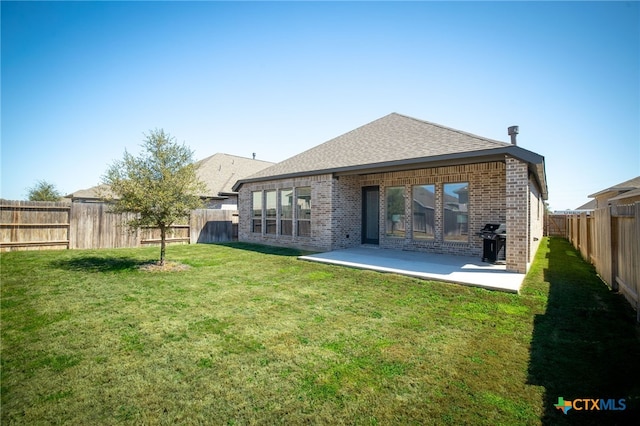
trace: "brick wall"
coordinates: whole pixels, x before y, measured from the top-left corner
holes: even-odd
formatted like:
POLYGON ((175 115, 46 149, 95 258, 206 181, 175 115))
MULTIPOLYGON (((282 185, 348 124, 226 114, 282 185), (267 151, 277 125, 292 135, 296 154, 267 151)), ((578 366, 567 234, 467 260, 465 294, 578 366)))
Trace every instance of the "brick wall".
POLYGON ((333 177, 329 174, 314 176, 243 184, 239 191, 238 200, 239 219, 238 234, 239 241, 249 242, 279 246, 296 247, 309 250, 324 251, 332 249, 332 222, 331 218, 333 177), (302 187, 311 187, 311 229, 310 236, 302 236, 296 235, 296 210, 294 201, 293 235, 287 235, 256 233, 252 231, 252 192, 284 189, 302 187))
POLYGON ((367 186, 380 186, 380 247, 481 257, 483 240, 475 234, 487 223, 507 223, 507 269, 524 273, 538 244, 529 237, 542 238, 543 205, 536 187, 530 187, 527 163, 508 156, 504 162, 493 162, 364 175, 333 176, 329 174, 309 177, 243 184, 239 192, 239 240, 274 245, 288 246, 316 250, 331 250, 359 246, 362 240, 362 187, 367 186), (251 192, 296 187, 311 187, 311 237, 295 236, 287 236, 253 233, 251 229, 251 192), (468 240, 463 242, 444 241, 443 236, 443 184, 469 182, 468 240), (435 238, 431 240, 412 240, 412 185, 433 184, 436 192, 435 221, 435 238), (386 187, 401 186, 405 188, 405 238, 385 236, 386 198, 386 187))
POLYGON ((351 247, 360 246, 362 239, 362 225, 361 221, 362 203, 362 180, 360 176, 341 176, 336 178, 333 188, 332 199, 332 245, 333 249, 341 249, 351 247))
POLYGON ((530 244, 529 251, 529 257, 528 262, 531 263, 537 251, 544 232, 544 226, 545 208, 544 201, 538 186, 532 176, 529 177, 529 210, 530 214, 529 227, 530 244))
POLYGON ((506 223, 505 194, 505 164, 500 162, 473 164, 366 175, 360 177, 360 186, 380 185, 380 246, 384 248, 393 248, 407 250, 460 255, 481 256, 482 250, 482 239, 475 234, 487 223, 506 223), (444 241, 443 236, 443 183, 469 182, 469 196, 468 241, 464 242, 444 241), (412 186, 423 184, 434 184, 436 193, 435 220, 435 238, 431 240, 413 240, 412 235, 412 186), (386 206, 386 188, 401 186, 405 188, 405 238, 387 236, 385 228, 386 206))
POLYGON ((529 244, 529 203, 530 201, 528 167, 526 163, 512 157, 507 156, 506 161, 506 191, 507 229, 506 264, 507 270, 520 273, 526 273, 530 247, 529 244))

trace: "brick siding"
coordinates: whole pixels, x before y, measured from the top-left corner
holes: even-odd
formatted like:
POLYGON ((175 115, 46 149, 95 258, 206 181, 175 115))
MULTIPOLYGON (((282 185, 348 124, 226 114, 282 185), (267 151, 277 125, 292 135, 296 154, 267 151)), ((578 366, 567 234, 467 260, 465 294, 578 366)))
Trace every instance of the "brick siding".
POLYGON ((538 187, 530 179, 527 163, 507 156, 505 162, 492 162, 362 175, 334 176, 330 174, 243 184, 239 192, 238 200, 239 214, 239 240, 249 242, 323 251, 359 246, 362 241, 362 188, 366 186, 380 186, 380 247, 406 250, 481 257, 483 241, 477 234, 486 223, 506 223, 508 236, 506 250, 507 270, 525 273, 542 237, 544 207, 538 187), (311 236, 302 236, 294 235, 286 236, 252 232, 251 213, 252 191, 260 191, 311 186, 311 236), (444 241, 443 236, 443 184, 469 182, 468 241, 462 242, 444 241), (431 240, 413 240, 412 235, 412 186, 432 183, 435 187, 435 238, 431 240), (405 238, 400 238, 385 235, 386 200, 386 187, 405 187, 405 238))
POLYGON ((507 228, 506 263, 507 270, 526 274, 530 248, 529 243, 529 205, 530 201, 529 192, 528 164, 512 157, 507 156, 506 161, 506 190, 507 228))
POLYGON ((532 262, 544 233, 545 204, 538 186, 531 175, 529 178, 529 201, 530 223, 529 227, 530 243, 528 264, 532 262))
POLYGON ((380 246, 384 248, 393 248, 414 251, 460 255, 481 256, 482 250, 482 239, 476 235, 486 223, 505 223, 506 218, 505 199, 505 164, 500 162, 474 164, 394 172, 362 176, 363 185, 380 185, 380 246), (468 238, 466 242, 445 241, 443 237, 443 183, 469 182, 468 238), (412 186, 424 184, 434 184, 436 193, 435 202, 435 238, 431 240, 413 240, 412 235, 412 186), (386 187, 404 186, 405 196, 405 238, 400 238, 385 235, 386 199, 386 187))
MULTIPOLYGON (((329 174, 314 176, 243 184, 238 195, 239 222, 238 229, 238 241, 250 242, 278 246, 294 247, 311 250, 324 251, 332 249, 331 236, 332 222, 331 218, 332 204, 332 188, 334 178, 329 174), (296 235, 296 225, 293 226, 293 235, 283 235, 252 232, 252 191, 260 191, 275 190, 302 187, 311 187, 311 229, 310 236, 302 236, 296 235)), ((294 201, 293 222, 297 220, 294 201)))

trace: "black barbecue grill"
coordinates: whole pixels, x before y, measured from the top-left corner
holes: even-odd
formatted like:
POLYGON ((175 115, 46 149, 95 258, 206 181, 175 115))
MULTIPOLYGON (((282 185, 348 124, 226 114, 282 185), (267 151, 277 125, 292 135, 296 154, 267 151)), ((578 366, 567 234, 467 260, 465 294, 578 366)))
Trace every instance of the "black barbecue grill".
POLYGON ((482 230, 478 234, 483 240, 483 250, 482 261, 494 263, 506 259, 506 240, 507 236, 506 231, 506 224, 486 224, 482 230))

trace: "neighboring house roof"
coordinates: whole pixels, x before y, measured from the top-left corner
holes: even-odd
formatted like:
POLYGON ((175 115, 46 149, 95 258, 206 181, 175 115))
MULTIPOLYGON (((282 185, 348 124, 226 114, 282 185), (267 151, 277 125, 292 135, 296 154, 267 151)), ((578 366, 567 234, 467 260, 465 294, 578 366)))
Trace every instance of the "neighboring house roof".
POLYGON ((203 196, 218 196, 234 192, 232 188, 237 180, 249 176, 266 168, 274 165, 274 163, 265 161, 236 156, 222 153, 217 153, 195 163, 199 167, 197 172, 199 179, 206 183, 207 187, 206 194, 200 194, 203 196))
POLYGON ((577 208, 574 210, 594 210, 597 206, 597 201, 594 199, 593 199, 577 208))
POLYGON ((110 188, 106 185, 101 184, 93 187, 76 191, 70 194, 66 195, 67 198, 76 199, 98 199, 105 195, 110 196, 112 195, 110 188))
MULTIPOLYGON (((243 178, 255 173, 274 164, 275 163, 242 157, 222 153, 218 153, 198 161, 194 163, 198 166, 197 177, 207 185, 207 190, 203 193, 198 195, 205 198, 213 198, 233 194, 233 185, 237 179, 243 178)), ((66 196, 75 199, 83 199, 88 200, 100 198, 99 190, 108 191, 109 188, 105 185, 99 185, 90 188, 77 191, 66 196)))
POLYGON ((608 193, 616 193, 616 195, 621 192, 629 191, 640 188, 640 176, 639 176, 623 182, 589 195, 590 198, 595 198, 604 195, 608 193))
POLYGON ((504 155, 508 154, 528 162, 536 174, 545 199, 547 194, 547 188, 544 170, 544 157, 509 143, 493 140, 425 121, 393 113, 388 115, 290 158, 239 181, 234 187, 235 191, 244 183, 270 179, 329 173, 361 173, 390 170, 408 170, 419 167, 434 167, 439 165, 489 161, 489 157, 504 159, 504 155))
POLYGON ((623 200, 638 197, 640 197, 640 188, 638 189, 630 190, 623 193, 617 196, 613 197, 609 199, 610 201, 619 200, 623 200))

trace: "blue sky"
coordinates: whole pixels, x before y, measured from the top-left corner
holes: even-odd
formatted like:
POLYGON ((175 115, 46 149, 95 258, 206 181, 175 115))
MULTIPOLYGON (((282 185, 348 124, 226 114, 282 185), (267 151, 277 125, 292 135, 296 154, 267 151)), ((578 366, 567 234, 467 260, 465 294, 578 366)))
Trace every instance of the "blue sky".
POLYGON ((128 151, 136 154, 147 131, 162 128, 193 149, 197 160, 219 152, 278 162, 394 111, 507 143, 507 126, 520 125, 519 145, 545 156, 551 209, 575 208, 588 200, 587 195, 640 174, 640 8, 637 2, 353 2, 349 3, 303 2, 1 2, 1 197, 25 200, 28 188, 41 179, 51 182, 64 194, 98 184, 108 165, 128 151))

